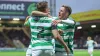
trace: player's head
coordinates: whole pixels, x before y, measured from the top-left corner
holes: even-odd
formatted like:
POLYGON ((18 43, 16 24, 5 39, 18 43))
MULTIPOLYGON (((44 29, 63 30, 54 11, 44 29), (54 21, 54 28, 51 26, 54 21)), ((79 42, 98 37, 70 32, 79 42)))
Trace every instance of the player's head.
POLYGON ((58 18, 59 17, 61 19, 63 19, 68 18, 72 11, 71 7, 63 5, 60 9, 59 14, 58 18))
POLYGON ((48 13, 50 11, 48 7, 48 2, 44 1, 40 2, 37 4, 37 10, 43 12, 48 13))
POLYGON ((88 40, 91 40, 92 38, 90 36, 86 39, 88 40))

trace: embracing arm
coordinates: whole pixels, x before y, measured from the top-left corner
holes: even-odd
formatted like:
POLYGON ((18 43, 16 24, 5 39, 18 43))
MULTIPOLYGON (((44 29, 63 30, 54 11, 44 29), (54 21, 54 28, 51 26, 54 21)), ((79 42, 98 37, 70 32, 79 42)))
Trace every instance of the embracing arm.
POLYGON ((38 11, 32 11, 32 16, 47 16, 48 14, 49 13, 45 13, 38 11))
POLYGON ((32 11, 32 16, 44 16, 53 17, 48 13, 46 13, 38 11, 32 11))
POLYGON ((75 21, 71 20, 61 20, 62 23, 73 25, 75 24, 75 21))
POLYGON ((62 23, 70 25, 75 25, 75 21, 71 20, 54 20, 53 23, 55 25, 59 24, 57 23, 62 23))
POLYGON ((58 25, 56 24, 61 23, 71 25, 75 25, 77 23, 70 17, 65 20, 57 19, 59 20, 54 20, 53 23, 54 25, 58 25))

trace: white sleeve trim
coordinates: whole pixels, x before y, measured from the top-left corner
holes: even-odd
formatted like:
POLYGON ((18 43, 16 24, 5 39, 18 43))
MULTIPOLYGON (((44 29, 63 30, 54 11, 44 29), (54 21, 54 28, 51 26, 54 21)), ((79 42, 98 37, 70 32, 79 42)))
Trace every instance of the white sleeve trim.
POLYGON ((68 20, 62 20, 62 23, 71 24, 72 25, 76 23, 72 20, 66 19, 68 20))

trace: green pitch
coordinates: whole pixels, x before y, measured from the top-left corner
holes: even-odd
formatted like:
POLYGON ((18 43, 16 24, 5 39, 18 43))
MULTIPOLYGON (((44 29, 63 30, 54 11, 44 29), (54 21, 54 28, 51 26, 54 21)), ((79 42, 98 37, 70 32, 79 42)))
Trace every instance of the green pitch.
POLYGON ((25 52, 21 52, 11 51, 7 52, 3 51, 5 52, 0 52, 0 56, 25 56, 25 52))
MULTIPOLYGON (((75 50, 74 52, 74 56, 89 56, 88 52, 86 51, 88 50, 75 50)), ((94 56, 100 56, 100 50, 94 50, 93 55, 94 56)))
MULTIPOLYGON (((25 52, 15 52, 17 51, 11 52, 12 51, 8 52, 0 52, 0 56, 25 56, 25 52)), ((87 50, 75 50, 74 52, 74 56, 89 56, 87 52, 87 50)), ((95 55, 93 56, 100 56, 100 50, 94 50, 93 54, 95 55)))

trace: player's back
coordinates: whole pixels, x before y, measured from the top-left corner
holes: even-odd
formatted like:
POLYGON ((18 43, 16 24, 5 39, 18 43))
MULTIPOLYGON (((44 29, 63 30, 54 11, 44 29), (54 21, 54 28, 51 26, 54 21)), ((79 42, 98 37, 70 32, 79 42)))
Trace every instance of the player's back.
POLYGON ((30 23, 31 35, 32 39, 31 40, 31 44, 34 50, 35 49, 53 49, 52 43, 51 40, 53 39, 44 38, 44 36, 50 36, 51 34, 51 25, 52 19, 47 17, 31 17, 31 19, 30 17, 28 21, 30 22, 29 25, 30 23), (37 21, 37 19, 38 19, 38 20, 37 21))

